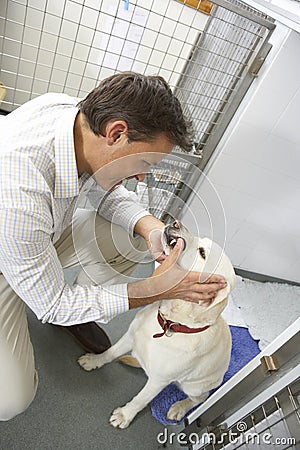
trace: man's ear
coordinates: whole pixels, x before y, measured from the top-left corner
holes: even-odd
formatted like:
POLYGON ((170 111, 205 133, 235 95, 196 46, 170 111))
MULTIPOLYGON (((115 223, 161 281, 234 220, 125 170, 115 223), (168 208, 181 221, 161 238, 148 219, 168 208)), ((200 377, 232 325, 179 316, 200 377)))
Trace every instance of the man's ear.
POLYGON ((128 129, 127 123, 125 121, 121 120, 116 120, 114 121, 109 121, 106 126, 106 135, 105 135, 108 145, 112 145, 119 141, 121 140, 119 139, 126 139, 127 142, 127 136, 126 136, 128 129))

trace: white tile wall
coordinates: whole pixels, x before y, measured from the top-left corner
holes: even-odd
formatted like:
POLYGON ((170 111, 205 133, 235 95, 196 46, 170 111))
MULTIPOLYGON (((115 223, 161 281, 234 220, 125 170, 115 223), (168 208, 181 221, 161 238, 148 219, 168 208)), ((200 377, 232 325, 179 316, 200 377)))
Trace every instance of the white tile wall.
MULTIPOLYGON (((46 12, 51 14, 56 15, 60 17, 63 16, 64 10, 66 5, 63 1, 59 2, 56 0, 48 0, 48 2, 46 4, 46 12)), ((76 9, 76 5, 75 3, 71 5, 73 6, 74 10, 76 9)))
POLYGON ((45 14, 44 20, 43 27, 44 32, 53 33, 56 37, 59 33, 59 32, 62 20, 61 17, 56 16, 48 14, 45 14))
POLYGON ((46 6, 47 0, 28 0, 28 5, 37 9, 41 9, 39 10, 44 11, 46 6))
MULTIPOLYGON (((300 132, 299 121, 300 99, 300 59, 298 58, 300 45, 300 35, 294 31, 289 33, 283 33, 282 45, 273 49, 269 58, 240 108, 229 136, 220 144, 219 155, 208 173, 208 177, 214 184, 223 203, 227 222, 226 229, 226 251, 236 267, 300 283, 300 132)), ((201 229, 202 213, 194 201, 191 206, 201 229)), ((198 190, 198 195, 207 194, 207 183, 203 183, 198 190)), ((206 200, 209 207, 211 200, 211 193, 206 200)), ((186 216, 187 222, 191 223, 191 214, 186 216)), ((279 40, 275 30, 274 40, 279 40)), ((212 210, 214 210, 214 200, 212 199, 212 210)), ((278 32, 284 31, 280 26, 278 32)))
POLYGON ((208 16, 173 0, 132 0, 128 11, 124 11, 124 0, 89 0, 82 2, 75 0, 29 0, 2 0, 0 12, 0 59, 3 52, 0 67, 0 79, 7 87, 7 95, 1 107, 9 111, 27 99, 51 90, 68 92, 81 97, 98 84, 99 80, 118 71, 134 70, 149 74, 158 73, 165 77, 173 87, 176 84, 196 37, 206 24, 208 16), (15 92, 16 80, 21 91, 15 92), (31 84, 26 80, 25 76, 33 78, 31 84), (22 64, 17 63, 21 56, 22 64), (29 83, 31 90, 27 91, 29 83))

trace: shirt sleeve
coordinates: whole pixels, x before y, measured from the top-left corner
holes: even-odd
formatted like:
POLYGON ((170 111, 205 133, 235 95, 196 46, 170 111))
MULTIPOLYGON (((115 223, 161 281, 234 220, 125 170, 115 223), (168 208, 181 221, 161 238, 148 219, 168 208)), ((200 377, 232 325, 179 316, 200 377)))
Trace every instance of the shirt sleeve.
POLYGON ((93 180, 89 185, 86 194, 92 206, 97 210, 99 215, 103 217, 107 220, 113 223, 121 226, 132 236, 134 236, 134 228, 139 219, 150 214, 147 210, 140 205, 137 195, 133 192, 128 190, 122 185, 119 186, 111 192, 108 192, 103 189, 93 180))
POLYGON ((59 260, 49 232, 49 221, 37 213, 13 208, 1 208, 0 213, 0 268, 7 281, 20 298, 28 305, 42 322, 48 322, 59 325, 70 325, 92 321, 107 322, 117 315, 128 310, 127 284, 123 284, 108 286, 70 286, 65 283, 63 270, 59 260))

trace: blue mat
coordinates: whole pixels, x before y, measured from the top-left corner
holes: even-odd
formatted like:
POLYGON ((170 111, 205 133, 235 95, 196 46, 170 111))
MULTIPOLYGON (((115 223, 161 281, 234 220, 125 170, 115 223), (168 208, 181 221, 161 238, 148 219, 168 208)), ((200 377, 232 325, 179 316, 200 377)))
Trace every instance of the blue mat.
MULTIPOLYGON (((251 360, 260 353, 258 345, 258 341, 254 340, 249 333, 248 329, 240 327, 230 326, 230 329, 232 337, 232 348, 230 364, 228 369, 224 376, 223 382, 219 387, 227 381, 251 360)), ((167 420, 166 418, 168 410, 175 403, 188 397, 174 384, 170 384, 157 395, 152 401, 150 405, 151 407, 153 417, 161 423, 166 425, 178 422, 167 420)), ((210 392, 210 395, 218 389, 218 387, 210 392)), ((197 405, 194 409, 199 406, 197 405)))

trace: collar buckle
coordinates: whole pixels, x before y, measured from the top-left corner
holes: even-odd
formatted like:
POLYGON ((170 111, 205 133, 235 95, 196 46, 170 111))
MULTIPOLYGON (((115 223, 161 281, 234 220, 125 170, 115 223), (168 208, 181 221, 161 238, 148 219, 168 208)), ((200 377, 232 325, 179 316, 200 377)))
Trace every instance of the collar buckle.
POLYGON ((173 326, 180 325, 180 323, 175 322, 171 322, 168 326, 165 332, 165 336, 168 337, 172 337, 175 332, 172 328, 173 326))

